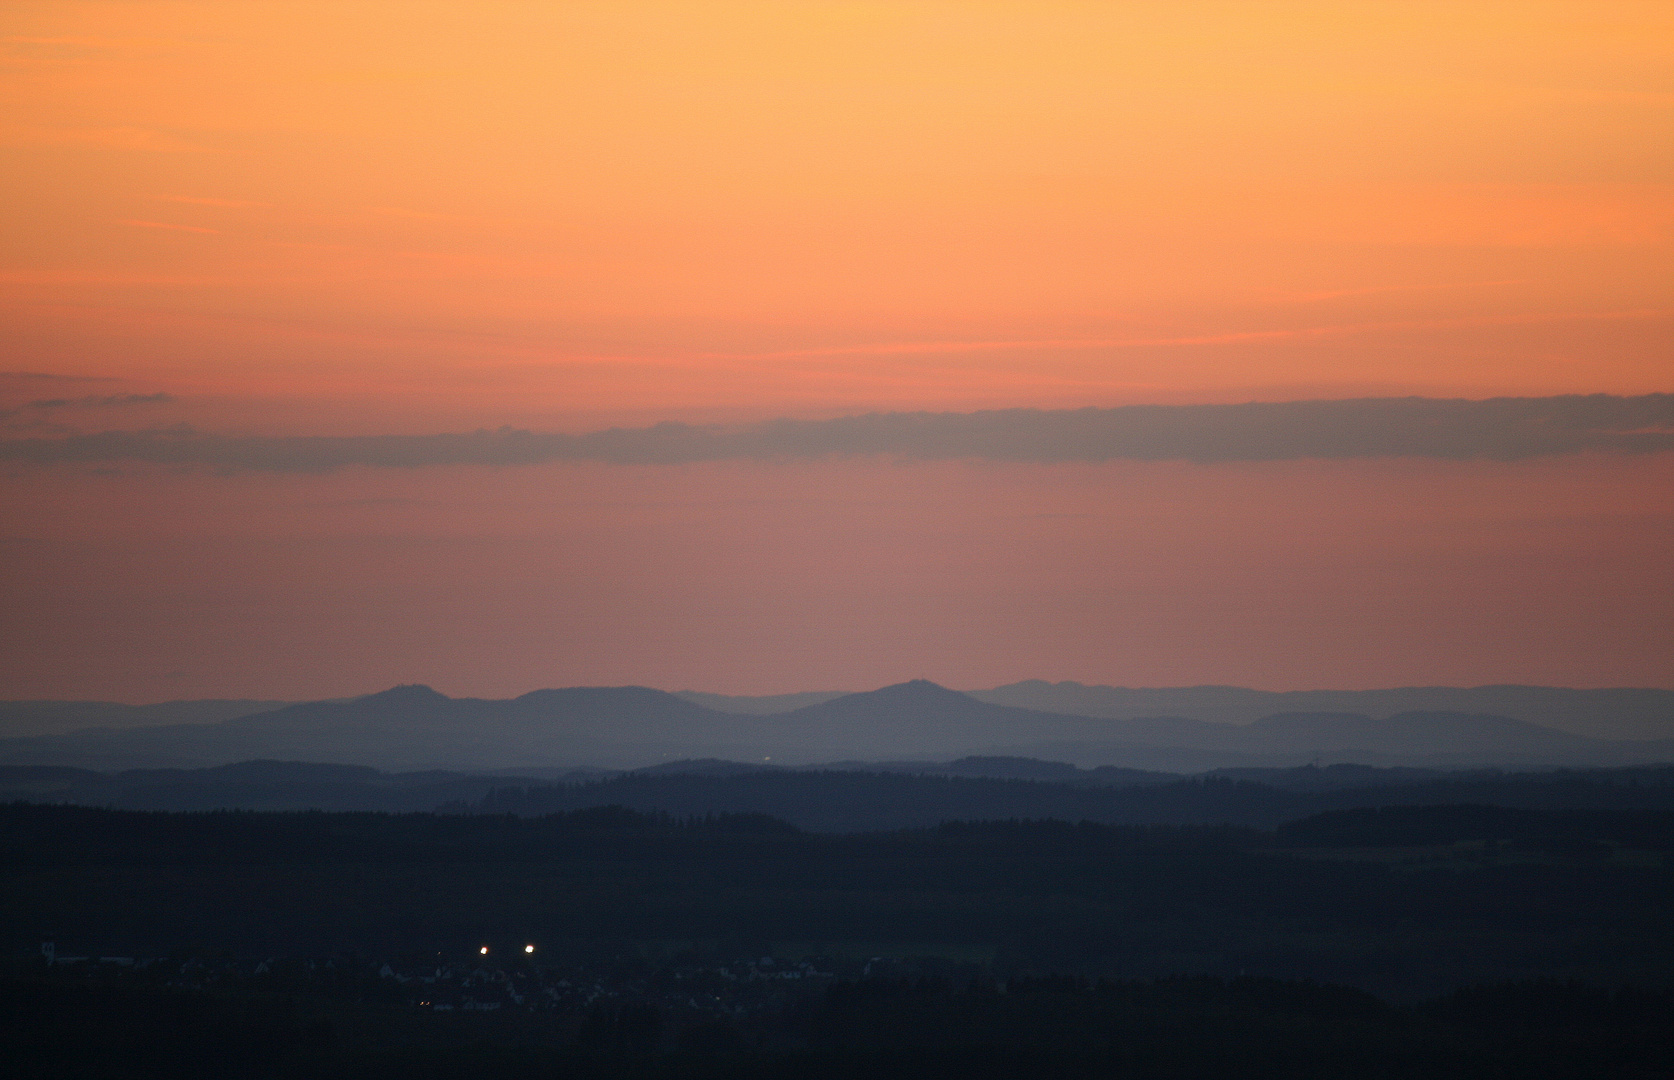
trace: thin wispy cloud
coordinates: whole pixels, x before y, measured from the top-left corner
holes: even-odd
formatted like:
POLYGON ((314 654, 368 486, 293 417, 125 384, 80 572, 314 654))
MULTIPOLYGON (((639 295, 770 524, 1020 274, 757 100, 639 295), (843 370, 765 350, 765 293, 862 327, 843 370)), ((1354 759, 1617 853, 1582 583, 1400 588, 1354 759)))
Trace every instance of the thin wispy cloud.
MULTIPOLYGON (((1008 350, 1037 351, 1086 350, 1207 345, 1353 335, 1381 332, 1459 328, 1473 326, 1571 322, 1667 319, 1669 312, 1647 309, 1598 312, 1548 312, 1415 320, 1395 320, 1318 326, 1241 330, 1205 334, 1128 337, 884 342, 746 353, 701 353, 703 359, 782 359, 833 356, 936 354, 1008 350)), ((1321 294, 1320 298, 1346 294, 1321 294)))
POLYGON ((0 145, 17 146, 60 145, 90 145, 122 150, 167 153, 211 153, 209 148, 186 140, 167 131, 128 125, 90 128, 86 127, 50 127, 20 124, 0 124, 0 145))
POLYGON ((221 230, 205 227, 163 222, 159 222, 144 220, 122 220, 118 223, 128 226, 151 229, 188 232, 202 234, 219 234, 221 230))
POLYGON ((213 42, 173 38, 104 38, 80 36, 41 36, 8 35, 0 37, 0 44, 19 45, 60 46, 96 49, 115 49, 211 45, 213 42))
POLYGON ((1284 294, 1278 298, 1280 302, 1307 303, 1354 297, 1414 293, 1444 292, 1528 284, 1530 279, 1517 278, 1484 281, 1376 286, 1284 294))
MULTIPOLYGON (((78 397, 64 397, 40 399, 26 402, 16 407, 0 409, 0 421, 11 421, 17 418, 38 418, 67 410, 86 409, 105 409, 141 405, 166 404, 178 400, 174 395, 164 392, 146 394, 93 395, 78 397)), ((39 426, 34 424, 22 424, 24 428, 39 426)), ((14 424, 7 425, 15 428, 21 425, 14 424)))
POLYGON ((30 381, 93 382, 103 382, 120 381, 113 377, 66 374, 23 370, 14 370, 10 371, 0 371, 0 380, 30 381))
POLYGON ((42 399, 27 403, 26 408, 47 409, 54 409, 84 407, 103 407, 171 403, 177 400, 174 395, 164 392, 147 394, 127 394, 65 398, 42 399))
POLYGON ((1640 453, 1674 451, 1674 394, 1629 397, 1603 395, 1471 400, 1395 398, 1216 405, 1147 405, 1069 410, 1008 409, 967 413, 881 413, 818 421, 783 419, 735 427, 664 423, 640 429, 618 428, 584 434, 544 433, 510 428, 424 435, 305 436, 228 436, 181 428, 0 440, 0 460, 41 464, 127 461, 202 467, 225 472, 323 472, 349 467, 515 466, 567 460, 627 464, 677 464, 724 460, 785 460, 877 456, 909 460, 974 459, 1026 463, 1175 460, 1213 462, 1402 457, 1509 460, 1588 451, 1640 453))
POLYGON ((275 204, 264 202, 207 197, 176 195, 152 196, 156 201, 234 209, 253 208, 271 208, 275 204))
POLYGON ((368 212, 384 216, 441 221, 467 221, 473 219, 459 215, 449 214, 391 206, 370 206, 366 208, 368 212))

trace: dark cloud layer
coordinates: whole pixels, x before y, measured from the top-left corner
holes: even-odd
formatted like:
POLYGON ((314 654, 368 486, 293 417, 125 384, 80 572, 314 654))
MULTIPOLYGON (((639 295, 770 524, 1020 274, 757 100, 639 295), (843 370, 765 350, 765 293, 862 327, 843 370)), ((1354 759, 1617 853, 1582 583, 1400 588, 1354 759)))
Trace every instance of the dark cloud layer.
POLYGON ((919 460, 969 458, 1017 462, 1091 462, 1120 459, 1210 462, 1408 456, 1433 458, 1510 460, 1583 451, 1650 452, 1674 450, 1674 393, 1632 397, 1597 395, 1476 401, 1409 398, 1174 406, 1150 405, 1051 411, 1020 409, 959 413, 883 413, 821 421, 777 420, 737 428, 673 423, 576 435, 510 429, 433 435, 303 436, 227 436, 181 428, 0 440, 0 460, 46 464, 133 461, 237 471, 327 471, 348 466, 520 465, 554 461, 668 464, 730 459, 801 459, 876 454, 919 460))
POLYGON ((33 409, 56 409, 90 407, 111 407, 148 404, 171 403, 178 399, 166 392, 148 394, 128 394, 87 396, 76 398, 62 398, 42 399, 29 402, 22 408, 33 409))
POLYGON ((106 382, 119 381, 113 377, 103 376, 88 376, 20 370, 0 371, 0 382, 12 381, 33 382, 106 382))
POLYGON ((137 394, 97 395, 72 398, 61 397, 29 401, 15 408, 0 410, 0 417, 7 417, 35 411, 45 411, 80 408, 103 408, 139 405, 172 403, 177 400, 174 395, 164 392, 147 394, 137 394))

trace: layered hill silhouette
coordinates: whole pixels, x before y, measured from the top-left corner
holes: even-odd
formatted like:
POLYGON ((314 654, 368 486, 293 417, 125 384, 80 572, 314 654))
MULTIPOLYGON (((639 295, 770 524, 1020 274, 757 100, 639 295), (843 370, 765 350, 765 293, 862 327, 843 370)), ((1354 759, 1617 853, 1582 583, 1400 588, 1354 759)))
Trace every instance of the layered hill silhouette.
POLYGON ((143 705, 133 705, 101 701, 66 701, 44 700, 0 701, 0 734, 13 737, 57 734, 93 727, 127 728, 180 723, 212 723, 280 708, 291 703, 282 701, 201 699, 172 701, 143 705))
POLYGON ((947 759, 967 755, 999 755, 1172 772, 1295 765, 1312 761, 1431 767, 1643 764, 1674 760, 1674 740, 1598 740, 1503 716, 1434 711, 1402 713, 1380 719, 1344 712, 1283 712, 1243 725, 1176 717, 1116 719, 1047 711, 985 701, 920 679, 868 692, 844 695, 781 713, 754 715, 716 711, 675 694, 642 687, 544 689, 507 700, 448 697, 422 685, 403 686, 352 700, 303 703, 215 722, 115 729, 94 728, 54 735, 0 739, 0 764, 106 769, 215 766, 256 759, 320 761, 396 770, 435 769, 636 768, 663 762, 706 758, 791 765, 847 760, 947 759))
MULTIPOLYGON (((1352 713, 1381 718, 1414 711, 1505 716, 1591 738, 1620 739, 1674 738, 1674 690, 1651 688, 1605 688, 1583 689, 1525 685, 1491 685, 1472 687, 1412 687, 1366 690, 1263 691, 1240 687, 1213 685, 1161 688, 1136 688, 1027 680, 988 689, 964 691, 978 700, 1039 711, 1126 720, 1165 717, 1244 725, 1274 714, 1316 712, 1352 713)), ((737 696, 679 690, 678 695, 717 711, 756 715, 780 713, 843 696, 840 691, 758 696, 737 696)))
MULTIPOLYGON (((1243 725, 1273 714, 1333 712, 1361 714, 1379 718, 1414 712, 1483 714, 1515 718, 1554 729, 1595 738, 1620 739, 1674 738, 1674 690, 1651 688, 1607 688, 1585 689, 1520 685, 1492 685, 1473 687, 1411 687, 1355 691, 1323 690, 1275 692, 1228 686, 1137 688, 1030 680, 968 693, 983 701, 1045 711, 1121 719, 1167 716, 1243 725)), ((725 708, 718 700, 705 703, 725 708)))
POLYGON ((900 829, 956 821, 1047 819, 1125 824, 1220 825, 1266 828, 1313 813, 1359 807, 1425 806, 1486 807, 1661 814, 1662 849, 1673 844, 1674 766, 1559 771, 1433 770, 1346 765, 1284 769, 1245 768, 1189 777, 1105 766, 1083 771, 1069 764, 1004 757, 971 757, 943 763, 889 763, 801 769, 703 759, 619 772, 573 771, 551 779, 441 771, 391 773, 360 766, 258 760, 204 769, 138 769, 111 773, 51 766, 0 766, 0 804, 23 802, 159 811, 350 811, 482 813, 536 816, 610 805, 689 818, 715 814, 770 815, 806 829, 841 832, 900 829))

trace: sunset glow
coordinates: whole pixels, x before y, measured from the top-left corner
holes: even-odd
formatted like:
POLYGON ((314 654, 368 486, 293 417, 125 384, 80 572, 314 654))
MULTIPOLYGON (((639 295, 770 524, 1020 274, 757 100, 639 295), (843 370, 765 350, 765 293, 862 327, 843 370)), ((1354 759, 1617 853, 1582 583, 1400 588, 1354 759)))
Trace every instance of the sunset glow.
MULTIPOLYGON (((91 3, 17 0, 0 12, 0 436, 9 441, 174 427, 235 436, 378 435, 827 419, 863 413, 1398 397, 1634 396, 1674 391, 1674 7, 1653 3, 91 3)), ((414 680, 473 695, 596 682, 755 693, 871 686, 919 675, 966 688, 1031 677, 1136 685, 1230 683, 1271 688, 1489 682, 1674 686, 1674 454, 1583 452, 1498 461, 1381 456, 1360 460, 1013 462, 851 454, 804 460, 338 468, 270 474, 130 461, 0 462, 0 697, 327 696, 414 680)))

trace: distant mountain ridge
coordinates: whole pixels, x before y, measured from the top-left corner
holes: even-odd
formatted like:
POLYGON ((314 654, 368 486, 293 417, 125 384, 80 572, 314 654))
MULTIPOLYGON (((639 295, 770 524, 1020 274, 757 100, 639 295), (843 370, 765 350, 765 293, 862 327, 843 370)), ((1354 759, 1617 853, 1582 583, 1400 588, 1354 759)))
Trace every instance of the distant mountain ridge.
POLYGON ((851 691, 823 691, 757 696, 741 696, 686 690, 674 691, 676 696, 716 711, 748 715, 769 715, 787 712, 844 696, 851 691))
POLYGON ((1273 714, 1323 712, 1364 714, 1378 719, 1408 712, 1447 712, 1503 716, 1591 738, 1620 739, 1674 739, 1674 690, 1651 688, 1581 689, 1516 685, 1494 685, 1474 687, 1412 687, 1357 691, 1325 690, 1273 692, 1226 686, 1135 688, 1028 680, 991 689, 966 692, 979 700, 1038 710, 1119 719, 1165 716, 1244 725, 1273 714))
POLYGON ((211 723, 280 708, 290 703, 285 701, 202 699, 171 701, 145 705, 132 705, 101 701, 51 700, 0 701, 0 736, 15 737, 58 734, 90 727, 124 728, 179 723, 211 723))
MULTIPOLYGON (((1272 714, 1317 712, 1356 713, 1379 719, 1406 712, 1447 712, 1504 716, 1592 738, 1623 739, 1674 738, 1674 690, 1651 688, 1582 689, 1520 685, 1492 685, 1473 687, 1407 687, 1357 691, 1321 690, 1271 692, 1231 686, 1144 688, 1027 680, 998 687, 963 691, 975 700, 1051 713, 1130 720, 1161 717, 1243 725, 1272 714)), ((295 702, 205 699, 139 705, 75 700, 0 701, 0 738, 57 734, 88 727, 131 727, 212 722, 281 709, 295 702)), ((681 690, 672 695, 715 712, 754 716, 776 715, 847 696, 846 690, 748 696, 681 690)))
POLYGON ((1101 718, 989 702, 920 679, 863 693, 847 694, 770 716, 718 712, 674 694, 643 687, 578 687, 535 691, 512 699, 450 698, 426 686, 408 685, 350 700, 303 703, 221 721, 0 739, 0 765, 43 765, 109 769, 213 766, 254 759, 325 761, 395 770, 435 769, 630 768, 699 758, 798 765, 838 760, 943 760, 964 755, 1011 756, 1169 772, 1341 762, 1418 767, 1624 765, 1674 761, 1674 741, 1613 741, 1592 739, 1503 716, 1436 711, 1403 713, 1377 719, 1358 713, 1281 712, 1244 725, 1175 717, 1101 718))

